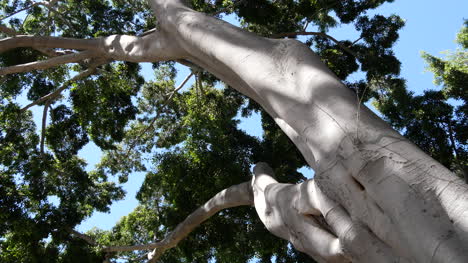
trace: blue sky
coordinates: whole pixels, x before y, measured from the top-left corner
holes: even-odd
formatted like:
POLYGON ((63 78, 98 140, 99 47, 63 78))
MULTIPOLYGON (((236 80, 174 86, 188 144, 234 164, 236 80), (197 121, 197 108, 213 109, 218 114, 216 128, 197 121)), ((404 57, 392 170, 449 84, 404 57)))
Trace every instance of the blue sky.
MULTIPOLYGON (((425 90, 434 88, 433 77, 431 73, 425 71, 425 65, 420 55, 420 51, 425 51, 433 55, 438 55, 445 50, 453 50, 457 47, 454 41, 456 34, 462 26, 464 17, 468 19, 468 0, 448 0, 444 1, 428 0, 398 0, 392 3, 388 3, 371 12, 371 14, 381 14, 385 15, 396 14, 405 19, 406 25, 400 32, 400 38, 394 49, 397 56, 402 63, 401 76, 407 80, 408 87, 416 93, 420 93, 425 90)), ((122 217, 131 212, 138 205, 135 195, 144 179, 144 173, 136 173, 131 175, 128 182, 124 185, 127 195, 125 199, 112 205, 110 213, 95 213, 78 227, 78 230, 84 232, 94 227, 109 229, 122 217)), ((81 150, 79 155, 87 160, 91 168, 99 161, 101 153, 97 147, 90 145, 81 150)), ((343 26, 330 32, 337 40, 354 39, 358 38, 353 27, 343 26)), ((256 136, 261 134, 258 115, 252 118, 243 120, 239 127, 256 136)), ((153 73, 149 65, 143 65, 143 73, 146 79, 152 79, 153 73)), ((177 80, 179 84, 190 72, 185 68, 181 68, 177 80)), ((227 20, 232 23, 236 22, 232 17, 227 20)), ((360 78, 359 74, 355 74, 352 78, 360 78)), ((313 27, 308 29, 312 31, 313 27)))

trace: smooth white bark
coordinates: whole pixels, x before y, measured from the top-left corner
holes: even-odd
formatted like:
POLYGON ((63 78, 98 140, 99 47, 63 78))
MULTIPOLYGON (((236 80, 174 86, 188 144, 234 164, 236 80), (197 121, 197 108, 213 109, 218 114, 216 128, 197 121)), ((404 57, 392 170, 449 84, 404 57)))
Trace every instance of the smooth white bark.
MULTIPOLYGON (((468 262, 467 236, 468 208, 467 185, 396 132, 364 106, 358 108, 355 95, 341 83, 309 48, 294 40, 275 40, 262 38, 234 27, 224 22, 190 10, 179 1, 152 0, 152 7, 158 17, 162 30, 170 32, 184 53, 184 58, 201 66, 241 92, 257 101, 275 120, 297 146, 316 173, 315 183, 323 194, 339 204, 339 209, 345 211, 354 226, 362 225, 370 230, 369 236, 375 236, 383 246, 390 248, 392 255, 416 262, 468 262)), ((372 257, 370 252, 365 255, 360 254, 357 242, 358 238, 350 237, 349 255, 360 255, 360 260, 370 261, 372 257)), ((276 234, 291 241, 284 231, 276 234)), ((277 228, 270 226, 271 232, 278 232, 277 228)))
POLYGON ((0 41, 0 52, 16 47, 51 48, 63 48, 97 51, 99 57, 137 62, 171 60, 188 61, 204 68, 234 88, 258 102, 274 119, 295 144, 316 173, 314 180, 298 185, 283 185, 273 180, 272 173, 264 164, 257 167, 252 184, 255 206, 261 220, 272 233, 291 242, 296 248, 323 262, 345 262, 350 260, 358 262, 468 262, 468 188, 466 184, 395 131, 363 105, 357 108, 358 102, 354 94, 346 88, 309 48, 298 41, 263 38, 242 30, 222 21, 191 10, 181 0, 149 0, 159 24, 157 30, 142 37, 115 36, 94 40, 82 40, 46 37, 17 36, 0 41), (325 224, 316 218, 323 217, 325 224))
POLYGON ((0 69, 0 76, 11 74, 31 71, 36 70, 41 70, 46 69, 60 65, 68 63, 73 63, 81 61, 90 58, 94 55, 92 51, 83 51, 85 52, 74 53, 56 57, 47 60, 28 63, 13 66, 0 69))

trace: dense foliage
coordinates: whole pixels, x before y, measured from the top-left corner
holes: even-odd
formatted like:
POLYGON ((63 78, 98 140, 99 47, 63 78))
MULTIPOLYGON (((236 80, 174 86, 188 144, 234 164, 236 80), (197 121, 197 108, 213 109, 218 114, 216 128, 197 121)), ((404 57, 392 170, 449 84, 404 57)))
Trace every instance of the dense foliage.
POLYGON ((386 120, 413 142, 437 160, 449 168, 468 182, 468 117, 468 91, 467 87, 468 79, 468 21, 458 35, 456 41, 461 47, 455 51, 446 54, 446 58, 439 58, 423 52, 423 57, 428 65, 428 70, 434 73, 435 79, 435 84, 441 87, 441 89, 429 89, 420 95, 416 95, 406 89, 404 80, 398 79, 387 81, 382 93, 384 94, 375 101, 376 108, 384 115, 386 120))
MULTIPOLYGON (((146 243, 162 237, 198 206, 226 187, 249 180, 251 165, 259 161, 266 161, 275 169, 279 181, 295 183, 305 179, 297 170, 306 164, 297 149, 258 105, 232 89, 223 86, 207 72, 196 73, 201 83, 174 94, 175 66, 171 63, 154 64, 156 81, 144 83, 137 64, 122 62, 113 62, 99 68, 93 76, 69 84, 67 80, 94 62, 87 61, 80 64, 33 72, 3 76, 0 84, 0 262, 102 262, 107 255, 72 234, 72 229, 95 211, 107 211, 111 202, 123 198, 124 192, 120 185, 135 171, 146 171, 146 178, 137 196, 141 204, 110 231, 94 230, 89 233, 100 245, 146 243), (31 110, 21 110, 27 104, 63 86, 71 86, 62 96, 39 106, 48 118, 47 125, 36 127, 31 110), (262 117, 263 137, 252 137, 238 128, 238 115, 247 117, 257 111, 262 117), (105 152, 100 164, 91 171, 77 154, 86 144, 93 142, 105 152)), ((467 53, 468 34, 465 26, 458 39, 463 48, 444 59, 424 55, 443 90, 429 91, 417 96, 408 91, 403 80, 399 78, 400 63, 391 50, 404 23, 398 16, 368 16, 365 12, 391 0, 331 1, 327 0, 271 1, 264 0, 212 1, 192 0, 194 8, 209 14, 233 14, 240 18, 243 27, 264 36, 301 31, 305 28, 323 33, 306 37, 305 41, 344 82, 353 72, 364 71, 362 80, 346 83, 364 102, 372 100, 389 122, 435 158, 461 174, 467 165, 466 90, 463 85, 468 82, 467 53), (353 24, 359 33, 358 38, 335 42, 325 34, 341 24, 353 24)), ((0 1, 3 17, 2 24, 21 34, 35 34, 87 38, 118 34, 141 34, 155 26, 156 21, 144 1, 73 0, 55 1, 52 9, 29 0, 0 1)), ((213 258, 218 262, 247 262, 253 258, 269 263, 274 256, 277 262, 313 262, 309 259, 267 232, 251 207, 227 209, 201 226, 176 248, 162 257, 161 262, 207 262, 213 258)), ((0 54, 1 67, 43 59, 44 55, 36 50, 23 48, 0 54)), ((119 254, 122 260, 141 260, 142 253, 119 254)))

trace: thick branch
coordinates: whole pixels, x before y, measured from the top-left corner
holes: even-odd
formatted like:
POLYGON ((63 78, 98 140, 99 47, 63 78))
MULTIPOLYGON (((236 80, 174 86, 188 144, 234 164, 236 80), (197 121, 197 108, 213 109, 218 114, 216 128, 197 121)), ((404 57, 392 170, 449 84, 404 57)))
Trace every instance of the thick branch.
POLYGON ((112 35, 104 38, 88 39, 78 39, 58 37, 42 36, 19 35, 12 37, 0 40, 0 53, 4 52, 8 50, 20 47, 41 48, 57 48, 94 51, 105 57, 123 61, 136 62, 152 62, 172 60, 176 60, 184 57, 184 53, 183 49, 179 47, 176 41, 168 34, 164 32, 156 31, 152 33, 141 37, 126 35, 112 35))
POLYGON ((307 193, 302 193, 300 185, 282 184, 278 183, 274 178, 274 173, 270 166, 265 163, 259 163, 254 168, 254 177, 252 183, 253 192, 254 196, 255 208, 259 217, 265 226, 272 234, 289 241, 296 249, 309 255, 320 262, 348 262, 343 253, 340 241, 334 234, 327 231, 312 215, 321 215, 315 206, 315 204, 304 206, 301 201, 307 193))
POLYGON ((192 71, 183 81, 179 86, 180 87, 178 87, 168 94, 169 95, 171 96, 166 100, 169 101, 170 101, 175 94, 176 93, 185 86, 185 85, 188 81, 194 74, 192 71))
POLYGON ((0 68, 0 76, 17 73, 26 72, 34 70, 41 70, 51 68, 60 65, 70 63, 75 63, 92 57, 96 55, 96 52, 92 51, 85 51, 82 52, 64 55, 52 58, 47 60, 41 61, 37 61, 20 65, 16 65, 4 68, 0 68))
POLYGON ((0 53, 16 48, 20 47, 43 48, 62 48, 66 49, 89 50, 93 50, 98 51, 101 46, 101 39, 79 39, 58 37, 44 36, 18 35, 13 37, 1 39, 0 42, 0 53))
POLYGON ((143 245, 110 247, 104 249, 105 252, 112 252, 129 251, 155 249, 149 256, 149 260, 153 261, 157 260, 166 250, 174 247, 184 238, 198 226, 219 211, 223 209, 240 206, 253 204, 253 197, 250 182, 246 182, 241 184, 232 186, 220 192, 191 214, 161 241, 155 243, 143 245))
MULTIPOLYGON (((39 48, 34 48, 38 51, 50 57, 53 57, 65 54, 68 54, 68 52, 58 51, 53 50, 55 49, 39 48)), ((7 35, 14 36, 16 36, 20 34, 16 31, 10 28, 3 25, 0 25, 0 32, 2 32, 7 35)))
POLYGON ((302 31, 304 32, 292 32, 275 34, 270 37, 275 38, 293 37, 301 35, 312 35, 324 37, 329 39, 335 43, 342 49, 348 53, 352 55, 357 58, 358 56, 357 54, 348 47, 344 45, 339 41, 333 37, 329 35, 322 32, 308 32, 302 31))

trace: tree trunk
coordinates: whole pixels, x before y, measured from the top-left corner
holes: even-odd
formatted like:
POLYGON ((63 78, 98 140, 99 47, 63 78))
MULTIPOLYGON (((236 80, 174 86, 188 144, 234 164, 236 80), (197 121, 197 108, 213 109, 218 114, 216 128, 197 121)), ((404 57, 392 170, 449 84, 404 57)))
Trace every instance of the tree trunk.
POLYGON ((394 130, 364 106, 359 104, 354 94, 346 88, 309 48, 296 40, 276 40, 263 38, 242 30, 222 21, 191 10, 178 0, 150 0, 151 4, 160 24, 160 29, 171 36, 179 50, 180 58, 190 61, 206 69, 234 88, 258 102, 273 118, 299 149, 315 172, 314 189, 315 197, 311 197, 310 187, 289 186, 295 191, 277 191, 267 185, 279 185, 272 181, 260 188, 270 193, 256 196, 255 207, 271 232, 290 241, 299 249, 321 261, 393 262, 399 259, 410 262, 468 262, 468 188, 465 183, 394 130), (330 246, 322 248, 316 243, 299 245, 294 234, 301 231, 328 239, 330 246), (302 215, 287 227, 272 227, 272 222, 284 224, 281 211, 287 211, 302 215), (308 212, 312 216, 323 215, 331 230, 327 230, 307 217, 308 212), (290 203, 299 196, 308 200, 307 208, 299 209, 290 203), (303 228, 308 221, 311 228, 303 228), (270 206, 276 209, 265 209, 270 206))
MULTIPOLYGON (((363 105, 355 97, 307 46, 295 40, 283 40, 263 38, 235 27, 225 22, 191 10, 180 0, 148 0, 158 20, 158 29, 141 37, 127 36, 112 36, 100 39, 81 40, 55 37, 17 36, 0 40, 0 52, 13 48, 27 46, 42 50, 60 47, 91 51, 3 69, 0 75, 45 68, 86 58, 95 58, 105 61, 112 59, 136 62, 171 60, 193 63, 204 68, 231 86, 259 103, 296 145, 315 172, 315 178, 299 185, 279 184, 273 177, 273 171, 265 164, 257 164, 251 184, 254 205, 260 218, 270 232, 289 241, 297 248, 320 262, 468 262, 468 185, 395 131, 363 105)), ((170 243, 147 245, 145 249, 160 246, 172 247, 180 238, 171 236, 170 243)), ((192 221, 200 222, 206 219, 204 214, 197 214, 192 221)), ((55 94, 50 94, 31 104, 36 104, 55 94)), ((211 207, 213 212, 224 204, 216 198, 222 205, 211 207)))

